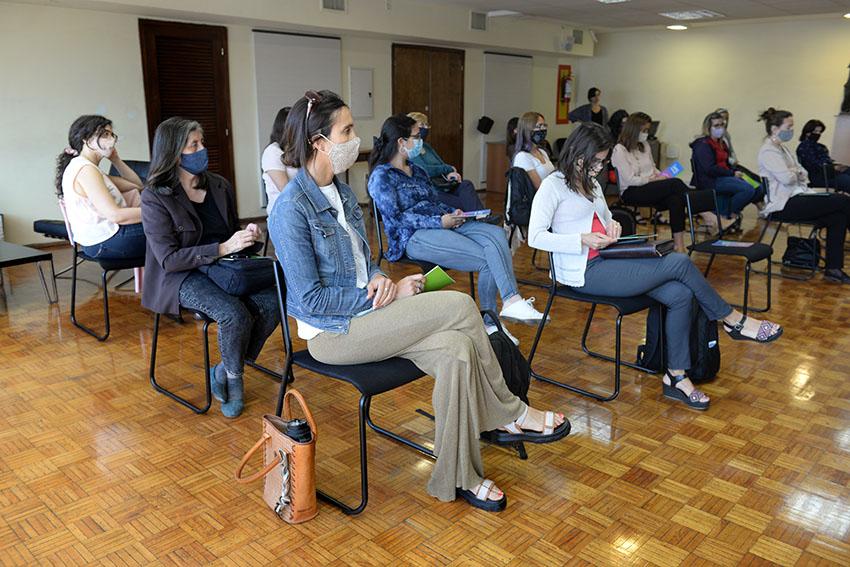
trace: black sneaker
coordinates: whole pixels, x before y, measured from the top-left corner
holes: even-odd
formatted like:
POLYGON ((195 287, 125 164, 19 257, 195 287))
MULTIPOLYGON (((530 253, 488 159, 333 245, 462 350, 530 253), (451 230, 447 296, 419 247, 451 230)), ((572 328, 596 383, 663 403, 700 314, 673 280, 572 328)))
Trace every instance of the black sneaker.
POLYGON ((827 269, 824 273, 824 280, 831 282, 838 283, 846 284, 850 283, 850 275, 846 274, 843 270, 839 269, 827 269))

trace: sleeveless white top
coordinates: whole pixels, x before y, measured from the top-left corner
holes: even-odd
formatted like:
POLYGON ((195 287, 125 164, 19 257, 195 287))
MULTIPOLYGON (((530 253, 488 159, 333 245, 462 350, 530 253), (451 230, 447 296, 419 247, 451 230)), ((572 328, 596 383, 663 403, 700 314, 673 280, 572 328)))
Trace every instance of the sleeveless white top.
POLYGON ((75 182, 79 173, 84 167, 89 166, 96 168, 101 174, 110 195, 118 207, 125 208, 127 203, 122 194, 109 177, 90 161, 81 156, 77 156, 70 161, 63 174, 62 183, 63 196, 66 212, 72 229, 74 242, 84 246, 91 246, 104 242, 117 233, 119 225, 108 220, 99 213, 88 197, 81 196, 74 189, 75 182))

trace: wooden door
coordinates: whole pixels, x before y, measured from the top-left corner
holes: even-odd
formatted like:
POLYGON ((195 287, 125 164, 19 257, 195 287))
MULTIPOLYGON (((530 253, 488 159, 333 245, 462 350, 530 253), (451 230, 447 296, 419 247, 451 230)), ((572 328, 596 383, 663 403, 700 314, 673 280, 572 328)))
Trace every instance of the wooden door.
POLYGON ((461 170, 463 163, 463 140, 464 50, 393 44, 393 113, 423 112, 428 115, 431 127, 428 142, 447 163, 461 170))
POLYGON ((223 176, 235 186, 233 150, 230 120, 229 76, 227 58, 227 29, 223 27, 140 19, 139 23, 149 140, 152 145, 156 127, 168 117, 179 116, 198 121, 204 130, 204 139, 209 155, 209 170, 223 176))

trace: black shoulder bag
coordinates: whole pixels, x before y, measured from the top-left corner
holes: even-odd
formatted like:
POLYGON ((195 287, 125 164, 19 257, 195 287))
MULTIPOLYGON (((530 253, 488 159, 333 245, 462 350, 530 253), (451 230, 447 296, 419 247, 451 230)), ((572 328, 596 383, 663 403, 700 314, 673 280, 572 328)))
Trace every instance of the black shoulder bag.
POLYGON ((219 258, 211 264, 199 267, 198 270, 203 273, 219 287, 228 294, 235 296, 251 295, 275 285, 274 268, 274 261, 271 257, 259 256, 254 256, 242 253, 235 253, 219 258))

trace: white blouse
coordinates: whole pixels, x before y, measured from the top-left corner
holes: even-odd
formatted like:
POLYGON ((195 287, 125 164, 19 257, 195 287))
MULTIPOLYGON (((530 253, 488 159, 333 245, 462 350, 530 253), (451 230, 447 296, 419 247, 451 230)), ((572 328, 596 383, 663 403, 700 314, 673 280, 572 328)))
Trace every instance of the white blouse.
POLYGON ((517 153, 514 157, 512 165, 528 171, 534 170, 542 181, 544 179, 555 170, 555 166, 551 162, 545 151, 540 150, 545 160, 541 161, 530 152, 522 151, 517 153))
POLYGON ((62 183, 63 199, 74 242, 84 246, 92 246, 106 241, 118 232, 119 225, 105 218, 95 207, 89 198, 81 196, 75 189, 75 182, 81 170, 85 167, 93 167, 101 174, 110 196, 119 208, 124 208, 128 206, 124 196, 108 176, 94 164, 82 156, 76 156, 70 161, 63 174, 62 183))
POLYGON ((617 169, 619 188, 621 194, 631 186, 642 186, 649 182, 652 177, 661 173, 656 167, 651 154, 649 144, 644 141, 642 151, 638 148, 630 152, 621 144, 617 144, 612 152, 611 165, 617 169))
POLYGON ((284 187, 277 187, 274 181, 268 173, 270 171, 284 171, 290 181, 296 176, 298 170, 292 167, 286 166, 282 163, 282 159, 283 152, 278 143, 276 142, 270 144, 264 149, 261 159, 262 176, 268 201, 267 213, 271 211, 274 203, 276 199, 280 194, 284 187))

